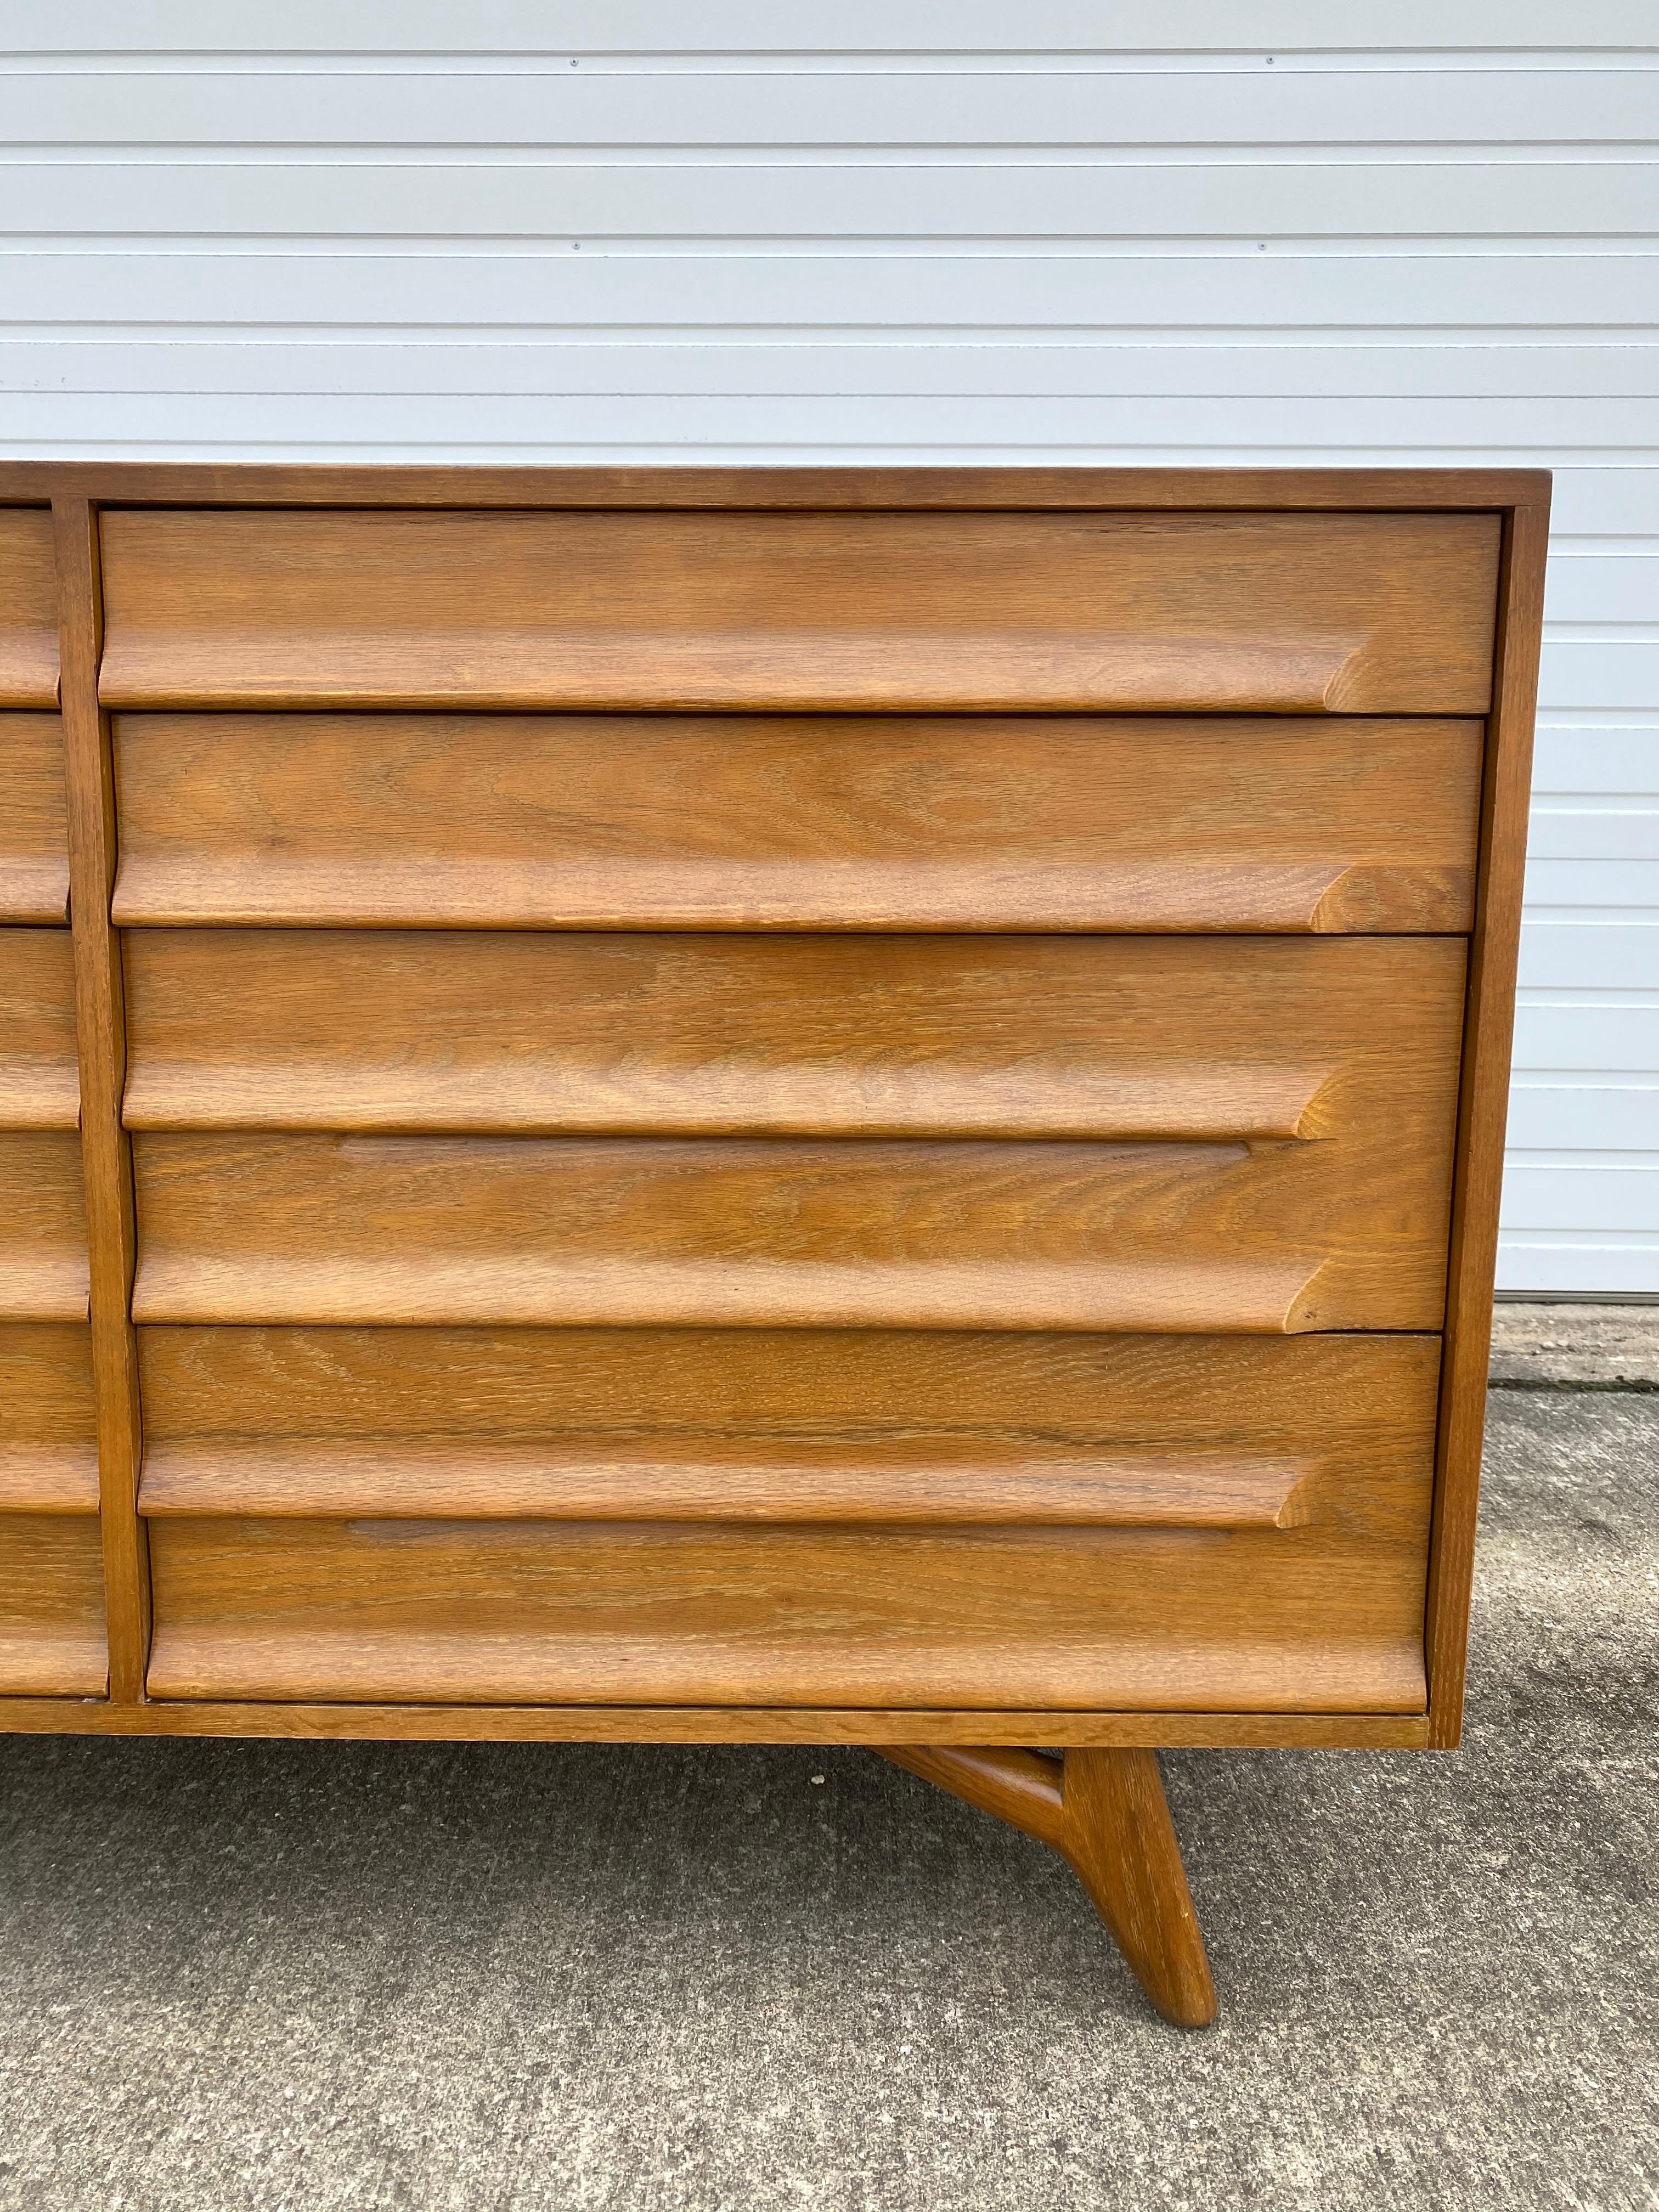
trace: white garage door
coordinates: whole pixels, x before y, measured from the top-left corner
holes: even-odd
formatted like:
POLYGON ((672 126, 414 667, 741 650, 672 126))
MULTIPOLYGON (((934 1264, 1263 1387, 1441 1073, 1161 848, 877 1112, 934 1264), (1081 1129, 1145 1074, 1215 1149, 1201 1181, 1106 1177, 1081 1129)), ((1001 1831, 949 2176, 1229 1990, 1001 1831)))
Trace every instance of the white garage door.
POLYGON ((1653 325, 1659 321, 1659 14, 1651 0, 18 0, 0 13, 4 270, 0 286, 0 447, 12 454, 479 459, 1549 464, 1559 477, 1502 1282, 1512 1290, 1659 1293, 1659 441, 1653 325))

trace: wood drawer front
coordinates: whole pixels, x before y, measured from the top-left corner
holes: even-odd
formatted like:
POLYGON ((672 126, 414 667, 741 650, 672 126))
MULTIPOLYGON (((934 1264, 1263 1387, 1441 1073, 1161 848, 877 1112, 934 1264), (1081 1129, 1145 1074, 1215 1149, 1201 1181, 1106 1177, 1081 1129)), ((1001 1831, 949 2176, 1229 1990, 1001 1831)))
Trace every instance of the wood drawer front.
POLYGON ((1461 943, 1444 940, 178 930, 131 931, 125 948, 129 1041, 125 1120, 133 1128, 1028 1139, 1374 1145, 1374 1119, 1409 1117, 1413 1151, 1446 1141, 1464 961, 1461 943))
POLYGON ((1420 1471, 1433 1415, 1438 1340, 1424 1337, 1194 1338, 1037 1334, 666 1328, 155 1328, 138 1333, 146 1431, 141 1509, 153 1516, 1052 1524, 1180 1528, 1288 1528, 1334 1509, 1347 1479, 1420 1471))
POLYGON ((72 947, 67 929, 0 928, 0 1322, 84 1320, 88 1310, 88 1269, 78 1118, 79 1084, 76 1043, 72 947))
POLYGON ((107 1668, 104 1623, 102 1560, 99 1525, 96 1518, 0 1511, 0 1695, 100 1697, 106 1692, 107 1668))
POLYGON ((1122 708, 1481 714, 1488 704, 1500 532, 1497 516, 1468 514, 568 512, 474 513, 106 511, 102 527, 106 640, 100 689, 113 706, 332 705, 799 708, 1122 708))
POLYGON ((66 1323, 0 1322, 0 1547, 9 1514, 93 1515, 99 1505, 98 1466, 89 1327, 85 1322, 66 1323))
POLYGON ((479 716, 123 714, 117 718, 121 821, 118 921, 489 926, 1097 930, 1462 931, 1469 927, 1481 753, 1481 726, 1469 721, 1228 718, 479 716))
POLYGON ((143 1492, 156 1578, 152 1695, 470 1700, 1416 1711, 1423 1705, 1422 1626, 1438 1346, 1431 1337, 1255 1340, 784 1332, 155 1329, 140 1332, 149 1443, 143 1492))
MULTIPOLYGON (((507 1137, 153 1131, 135 1137, 140 1255, 133 1310, 141 1321, 256 1322, 429 1322, 1286 1331, 1440 1325, 1464 958, 1461 940, 1407 939, 1261 945, 1279 989, 1261 989, 1245 948, 1200 940, 1115 940, 1092 947, 1130 1006, 1118 1035, 1146 1057, 1124 1069, 1090 1050, 1075 1006, 1060 1009, 1079 1055, 1058 1085, 1059 1115, 1094 1115, 1101 1135, 1059 1140, 730 1135, 507 1137), (1243 1008, 1267 1008, 1276 1057, 1234 1073, 1216 1051, 1249 1028, 1224 1007, 1235 984, 1243 1008)), ((834 1073, 835 1007, 774 1036, 796 1058, 725 1070, 660 1053, 658 1097, 678 1085, 685 1121, 722 1112, 737 1129, 789 1114, 858 1132, 856 1087, 834 1073)), ((924 1118, 950 1130, 972 1085, 971 1048, 942 1025, 932 1060, 915 1062, 909 1096, 924 1118)), ((649 1075, 655 1045, 643 1028, 635 1064, 649 1075)), ((621 1084, 601 1066, 590 1097, 621 1084)))
POLYGON ((88 1267, 80 1143, 76 1132, 0 1130, 0 1320, 84 1320, 88 1314, 88 1267))
POLYGON ((43 508, 0 508, 0 708, 57 708, 58 675, 58 622, 52 522, 50 509, 43 508))
POLYGON ((0 1322, 0 1694, 96 1697, 105 1693, 106 1671, 96 1436, 89 1328, 85 1324, 0 1322))
POLYGON ((0 1132, 21 1129, 75 1129, 78 1127, 79 1094, 72 945, 68 929, 0 927, 0 1132))
POLYGON ((64 923, 67 915, 69 878, 62 725, 57 714, 0 713, 0 923, 33 922, 64 923))
POLYGON ((1275 1572, 1262 1551, 1279 1538, 1063 1531, 696 1530, 576 1524, 194 1520, 152 1524, 155 1630, 148 1688, 156 1697, 665 1705, 1421 1711, 1424 1571, 1418 1541, 1304 1543, 1275 1572))

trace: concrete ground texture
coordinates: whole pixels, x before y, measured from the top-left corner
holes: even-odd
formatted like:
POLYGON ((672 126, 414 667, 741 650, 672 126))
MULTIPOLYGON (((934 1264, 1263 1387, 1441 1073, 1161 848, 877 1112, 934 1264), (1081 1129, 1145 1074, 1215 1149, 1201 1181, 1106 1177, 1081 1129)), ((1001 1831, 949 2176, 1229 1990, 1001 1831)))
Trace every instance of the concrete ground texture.
POLYGON ((720 2212, 744 2207, 884 2212, 1164 2207, 1627 2212, 1659 2204, 1659 1974, 1655 1810, 1659 1771, 1659 1313, 1540 1307, 1499 1311, 1466 1742, 1456 1753, 1169 1753, 1164 1771, 1223 2002, 1214 2031, 1182 2036, 1151 2015, 1068 1872, 1042 1847, 866 1753, 846 1750, 152 1742, 0 1737, 0 2206, 36 2212, 375 2212, 405 2208, 720 2212))

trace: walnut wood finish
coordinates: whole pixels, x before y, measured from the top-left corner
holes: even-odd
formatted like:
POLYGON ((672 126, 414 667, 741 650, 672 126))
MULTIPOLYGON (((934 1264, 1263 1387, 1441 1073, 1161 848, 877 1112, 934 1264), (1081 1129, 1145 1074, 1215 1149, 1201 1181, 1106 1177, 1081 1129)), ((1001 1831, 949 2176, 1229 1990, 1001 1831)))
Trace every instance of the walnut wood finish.
POLYGON ((117 719, 122 815, 117 921, 543 927, 1463 932, 1471 915, 1482 739, 1479 723, 1364 718, 588 716, 530 717, 122 714, 117 719))
POLYGON ((68 917, 69 874, 62 726, 55 714, 0 713, 0 924, 27 922, 64 923, 68 917))
POLYGON ((105 586, 109 628, 100 696, 116 707, 360 706, 822 709, 1196 709, 1482 714, 1489 703, 1499 525, 1493 516, 1249 515, 509 514, 114 512, 106 521, 105 586))
POLYGON ((1146 1749, 1067 1750, 1058 1761, 1018 1749, 906 1747, 884 1750, 887 1759, 1048 1844, 1071 1863, 1146 1994, 1166 2021, 1186 2028, 1208 2027, 1218 2014, 1215 1991, 1154 1752, 1146 1749))

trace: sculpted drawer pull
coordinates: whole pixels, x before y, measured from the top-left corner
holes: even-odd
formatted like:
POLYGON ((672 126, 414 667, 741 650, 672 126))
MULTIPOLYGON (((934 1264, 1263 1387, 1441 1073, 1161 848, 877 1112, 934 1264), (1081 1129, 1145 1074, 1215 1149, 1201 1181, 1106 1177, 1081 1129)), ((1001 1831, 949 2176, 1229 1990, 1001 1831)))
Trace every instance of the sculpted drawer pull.
POLYGON ((147 1515, 288 1516, 323 1518, 507 1519, 1208 1528, 1289 1528, 1305 1518, 1313 1459, 1240 1453, 1005 1447, 994 1453, 969 1440, 849 1439, 835 1444, 786 1437, 480 1439, 436 1437, 349 1443, 298 1439, 277 1445, 234 1439, 152 1445, 146 1455, 139 1509, 147 1515))

